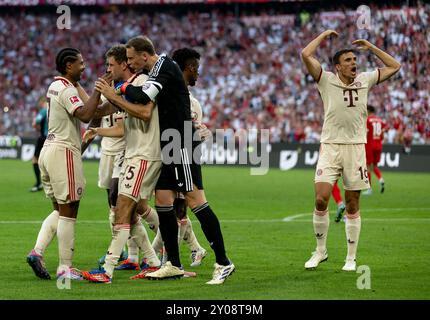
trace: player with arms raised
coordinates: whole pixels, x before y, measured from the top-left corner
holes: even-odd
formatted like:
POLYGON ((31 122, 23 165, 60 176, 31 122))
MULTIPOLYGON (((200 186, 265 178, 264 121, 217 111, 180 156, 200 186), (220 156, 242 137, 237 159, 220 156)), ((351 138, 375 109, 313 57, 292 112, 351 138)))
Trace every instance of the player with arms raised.
POLYGON ((316 237, 317 247, 311 258, 305 264, 305 269, 313 269, 328 258, 326 244, 329 221, 327 206, 334 183, 342 176, 345 191, 346 207, 346 219, 345 223, 348 251, 343 271, 356 271, 356 252, 361 226, 359 202, 360 191, 369 188, 365 156, 367 105, 368 93, 372 86, 376 85, 388 79, 400 70, 400 64, 392 57, 366 40, 357 40, 352 43, 363 50, 369 50, 373 53, 384 63, 385 67, 368 72, 357 73, 356 56, 353 49, 344 49, 337 52, 333 58, 336 73, 323 70, 320 63, 313 55, 322 41, 331 36, 339 36, 335 30, 327 30, 322 33, 302 50, 302 58, 307 69, 317 83, 324 107, 324 121, 322 131, 320 153, 316 169, 315 180, 315 207, 313 219, 314 232, 316 237))

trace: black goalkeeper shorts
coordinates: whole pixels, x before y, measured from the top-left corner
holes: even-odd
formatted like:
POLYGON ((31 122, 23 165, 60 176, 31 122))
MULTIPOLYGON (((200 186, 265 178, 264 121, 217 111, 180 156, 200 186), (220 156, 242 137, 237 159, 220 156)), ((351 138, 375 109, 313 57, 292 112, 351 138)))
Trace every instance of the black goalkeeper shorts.
POLYGON ((203 190, 203 184, 202 177, 201 168, 200 164, 195 163, 192 161, 187 161, 182 158, 180 163, 162 164, 161 172, 155 188, 157 190, 173 190, 179 192, 189 192, 194 190, 194 185, 198 190, 203 190))

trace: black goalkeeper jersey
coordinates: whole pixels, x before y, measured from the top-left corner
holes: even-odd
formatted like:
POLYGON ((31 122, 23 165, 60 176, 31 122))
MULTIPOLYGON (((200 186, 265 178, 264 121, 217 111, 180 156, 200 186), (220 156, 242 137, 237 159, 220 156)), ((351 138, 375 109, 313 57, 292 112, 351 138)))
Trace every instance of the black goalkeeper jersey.
POLYGON ((167 129, 176 129, 181 133, 181 137, 184 138, 184 121, 192 121, 189 92, 184 80, 183 75, 178 65, 169 57, 165 55, 161 55, 149 75, 149 78, 146 82, 146 84, 152 84, 160 91, 156 97, 157 106, 158 106, 160 130, 161 134, 167 129))
MULTIPOLYGON (((198 141, 192 141, 196 129, 192 124, 190 101, 189 92, 179 66, 169 57, 165 55, 160 55, 149 74, 149 78, 143 86, 137 87, 130 85, 126 86, 125 92, 127 100, 145 104, 152 100, 157 103, 159 118, 161 145, 162 148, 170 142, 173 138, 168 141, 163 141, 162 135, 166 130, 173 129, 180 133, 181 141, 181 148, 185 145, 185 140, 192 142, 193 147, 197 146, 198 141)), ((167 135, 172 135, 169 131, 167 135)))

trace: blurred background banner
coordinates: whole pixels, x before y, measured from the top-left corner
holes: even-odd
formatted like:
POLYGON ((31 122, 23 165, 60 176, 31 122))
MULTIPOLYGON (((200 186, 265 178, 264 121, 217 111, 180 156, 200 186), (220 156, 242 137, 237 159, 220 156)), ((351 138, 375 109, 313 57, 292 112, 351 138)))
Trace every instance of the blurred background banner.
MULTIPOLYGON (((319 144, 298 144, 276 143, 269 145, 269 167, 282 170, 301 169, 314 169, 318 160, 319 150, 319 144)), ((416 146, 412 154, 405 154, 402 145, 390 145, 384 147, 378 167, 388 171, 423 172, 430 172, 430 146, 416 146)), ((29 161, 32 157, 35 149, 36 139, 30 138, 21 138, 17 136, 0 136, 0 159, 20 159, 24 161, 29 161)), ((239 164, 239 152, 241 151, 237 146, 233 149, 218 145, 213 145, 209 148, 205 147, 202 148, 202 163, 209 165, 250 166, 239 164)), ((83 156, 83 160, 100 160, 101 151, 100 140, 97 140, 90 144, 83 156)), ((248 156, 255 151, 259 157, 261 155, 260 150, 247 150, 248 156)))

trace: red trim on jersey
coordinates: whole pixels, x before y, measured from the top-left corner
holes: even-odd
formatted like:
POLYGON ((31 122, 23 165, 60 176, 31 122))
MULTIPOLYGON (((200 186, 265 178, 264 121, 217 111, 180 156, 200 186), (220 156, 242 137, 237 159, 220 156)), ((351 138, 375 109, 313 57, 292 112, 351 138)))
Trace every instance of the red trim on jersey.
POLYGON ((67 79, 63 77, 58 76, 54 77, 55 80, 59 80, 66 86, 73 86, 73 84, 67 79))
POLYGON ((380 81, 380 70, 378 67, 377 71, 378 69, 378 77, 376 85, 377 84, 378 85, 380 81))
POLYGON ((321 66, 321 70, 320 73, 316 82, 319 83, 320 80, 322 75, 323 70, 321 66))
POLYGON ((125 94, 127 86, 131 83, 125 82, 121 85, 120 90, 120 92, 124 94, 125 94))
POLYGON ((137 176, 134 188, 132 194, 133 197, 137 197, 140 191, 142 180, 143 182, 143 178, 145 175, 147 167, 147 161, 145 160, 141 160, 141 164, 139 170, 138 176, 137 176))
POLYGON ((68 172, 68 183, 70 200, 72 201, 76 201, 75 186, 74 174, 74 170, 73 153, 68 149, 66 149, 67 168, 68 172))

